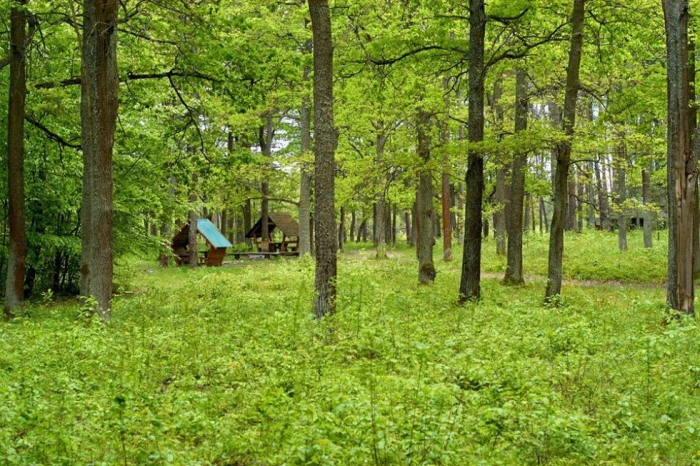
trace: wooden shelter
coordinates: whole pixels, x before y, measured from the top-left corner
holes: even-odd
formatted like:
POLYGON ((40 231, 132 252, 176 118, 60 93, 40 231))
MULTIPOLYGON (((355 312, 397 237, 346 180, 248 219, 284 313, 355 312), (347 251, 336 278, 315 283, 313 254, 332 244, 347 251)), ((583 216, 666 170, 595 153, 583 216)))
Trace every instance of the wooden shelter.
MULTIPOLYGON (((221 266, 226 255, 227 248, 232 247, 230 243, 209 219, 204 218, 197 221, 197 231, 207 242, 209 249, 203 253, 203 257, 199 259, 200 264, 208 266, 221 266)), ((182 227, 180 231, 173 237, 171 246, 178 266, 189 263, 190 257, 189 243, 188 241, 190 229, 189 223, 182 227)))
MULTIPOLYGON (((268 233, 270 237, 268 239, 270 250, 265 252, 282 253, 291 253, 298 252, 299 234, 299 226, 296 220, 288 213, 284 212, 278 213, 268 213, 268 233), (272 242, 271 239, 272 234, 275 230, 279 230, 282 234, 282 242, 272 242)), ((246 238, 252 239, 257 251, 263 253, 262 222, 262 217, 255 224, 250 231, 246 233, 246 238)))

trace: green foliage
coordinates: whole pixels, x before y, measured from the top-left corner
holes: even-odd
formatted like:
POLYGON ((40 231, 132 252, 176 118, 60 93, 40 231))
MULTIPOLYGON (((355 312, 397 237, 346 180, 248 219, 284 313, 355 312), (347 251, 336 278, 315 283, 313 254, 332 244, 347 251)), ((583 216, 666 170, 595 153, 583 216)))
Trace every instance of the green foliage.
MULTIPOLYGON (((334 465, 387 464, 553 464, 698 464, 700 360, 700 328, 690 320, 663 325, 664 293, 660 287, 637 288, 567 285, 567 301, 557 308, 541 307, 541 283, 512 288, 485 279, 482 304, 456 306, 459 263, 437 263, 438 275, 434 287, 416 287, 412 252, 391 251, 392 260, 376 262, 350 250, 340 262, 338 314, 322 321, 312 319, 313 262, 309 260, 260 261, 216 269, 158 269, 151 263, 132 264, 137 294, 116 298, 112 324, 77 318, 78 306, 51 302, 27 309, 25 315, 0 326, 0 457, 4 464, 90 463, 99 464, 299 464, 334 465)), ((592 243, 602 241, 592 235, 583 235, 592 243)), ((569 236, 567 246, 578 244, 569 236)))

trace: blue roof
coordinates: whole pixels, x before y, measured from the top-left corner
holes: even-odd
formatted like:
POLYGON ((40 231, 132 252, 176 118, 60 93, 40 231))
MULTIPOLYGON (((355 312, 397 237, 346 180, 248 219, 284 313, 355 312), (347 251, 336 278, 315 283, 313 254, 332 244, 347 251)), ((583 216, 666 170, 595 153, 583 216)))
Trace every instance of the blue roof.
POLYGON ((225 248, 232 247, 232 245, 216 227, 210 220, 199 218, 197 225, 199 233, 203 235, 214 248, 225 248))

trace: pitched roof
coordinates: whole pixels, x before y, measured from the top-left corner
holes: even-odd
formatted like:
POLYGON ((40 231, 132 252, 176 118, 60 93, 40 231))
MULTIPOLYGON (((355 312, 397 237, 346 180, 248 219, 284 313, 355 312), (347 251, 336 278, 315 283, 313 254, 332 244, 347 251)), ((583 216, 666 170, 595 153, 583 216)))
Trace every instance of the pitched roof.
POLYGON ((225 248, 232 247, 232 245, 216 227, 211 221, 205 218, 200 218, 197 222, 198 232, 203 235, 208 242, 215 248, 225 248))
MULTIPOLYGON (((197 224, 198 233, 202 235, 213 248, 225 248, 232 247, 231 243, 223 236, 211 221, 205 218, 199 218, 197 224)), ((173 247, 182 246, 186 247, 188 243, 188 239, 190 224, 185 224, 179 232, 175 236, 172 241, 173 247)))
MULTIPOLYGON (((299 226, 296 220, 292 216, 292 215, 286 212, 279 212, 277 213, 268 213, 268 223, 269 233, 273 232, 275 228, 279 228, 286 237, 299 237, 299 226)), ((262 217, 256 223, 250 231, 246 234, 246 238, 260 237, 262 233, 262 217)))

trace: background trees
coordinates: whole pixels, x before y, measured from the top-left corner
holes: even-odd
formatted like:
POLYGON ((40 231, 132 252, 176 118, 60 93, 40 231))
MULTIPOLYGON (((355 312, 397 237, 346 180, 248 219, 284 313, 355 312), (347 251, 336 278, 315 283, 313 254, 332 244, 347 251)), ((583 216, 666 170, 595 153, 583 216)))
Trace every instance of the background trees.
MULTIPOLYGON (((433 263, 433 245, 465 242, 460 296, 471 299, 480 295, 482 237, 497 235, 501 249, 508 242, 507 281, 520 284, 528 268, 518 260, 522 235, 552 232, 552 281, 547 296, 559 294, 564 233, 596 228, 616 230, 624 247, 627 228, 644 227, 646 245, 651 245, 653 227, 664 226, 672 208, 666 200, 661 136, 667 129, 662 88, 666 79, 662 8, 646 0, 632 10, 605 1, 589 0, 579 26, 588 31, 584 37, 574 32, 571 1, 470 2, 413 0, 399 3, 364 1, 330 6, 334 58, 333 83, 337 145, 332 180, 338 183, 333 207, 324 214, 335 219, 332 244, 367 240, 380 258, 391 255, 392 245, 409 244, 421 250, 420 264, 433 263), (566 63, 572 37, 580 41, 582 59, 576 91, 567 82, 566 63)), ((1 163, 0 278, 14 290, 6 293, 6 307, 16 307, 17 297, 51 289, 58 293, 95 295, 107 317, 112 272, 98 264, 108 264, 109 238, 113 238, 115 261, 132 253, 167 256, 166 239, 191 213, 212 219, 239 248, 251 247, 242 236, 263 211, 283 210, 295 213, 302 222, 301 248, 308 251, 318 232, 319 192, 311 187, 318 179, 312 154, 328 129, 311 117, 319 110, 311 89, 315 83, 310 9, 306 2, 186 2, 175 6, 152 1, 100 3, 100 14, 109 12, 109 23, 118 23, 119 41, 90 27, 92 2, 34 0, 8 3, 0 18, 12 24, 11 6, 23 13, 26 50, 26 115, 20 119, 1 103, 0 114, 10 115, 7 148, 18 148, 16 128, 23 120, 24 182, 18 182, 16 149, 10 163, 1 163), (18 239, 19 225, 26 226, 26 272, 16 272, 18 239), (20 187, 25 190, 26 219, 17 223, 17 195, 9 196, 20 187), (98 66, 95 45, 102 38, 107 59, 98 66), (110 96, 89 83, 109 78, 110 96), (87 106, 91 102, 109 102, 109 112, 87 106), (110 235, 106 214, 112 211, 114 229, 110 235)), ((17 75, 13 74, 10 31, 0 47, 0 92, 8 96, 17 75)), ((431 283, 432 272, 418 279, 431 283)))

